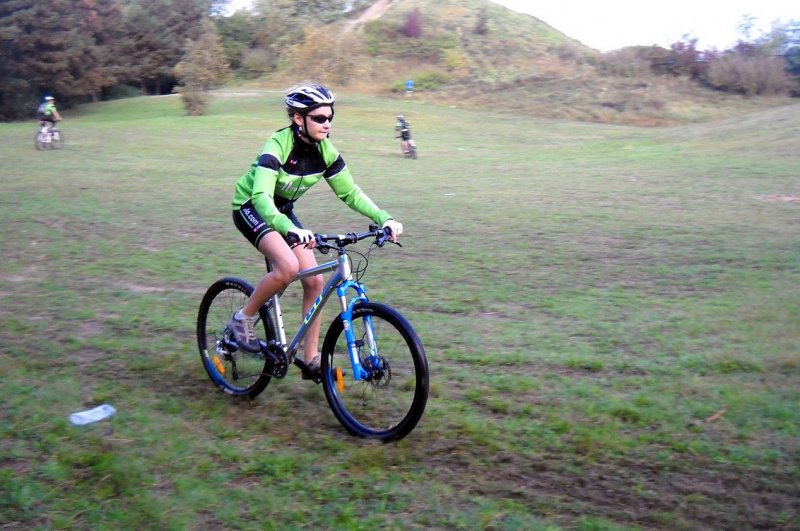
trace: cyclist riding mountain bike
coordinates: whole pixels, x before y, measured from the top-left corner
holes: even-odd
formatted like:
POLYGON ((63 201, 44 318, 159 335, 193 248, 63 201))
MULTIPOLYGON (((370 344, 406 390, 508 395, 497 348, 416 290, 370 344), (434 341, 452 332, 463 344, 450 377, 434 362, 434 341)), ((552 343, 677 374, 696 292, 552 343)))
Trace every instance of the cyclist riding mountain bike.
POLYGON ((39 106, 37 110, 38 119, 42 128, 46 126, 48 131, 53 128, 56 121, 61 121, 62 119, 56 108, 54 101, 55 101, 53 96, 47 95, 39 106))
POLYGON ((403 115, 399 114, 396 121, 395 131, 399 133, 395 138, 401 138, 401 144, 404 154, 409 154, 411 146, 416 147, 415 143, 411 138, 410 124, 405 119, 403 115))
MULTIPOLYGON (((390 228, 393 242, 402 234, 403 226, 381 209, 355 184, 349 169, 329 138, 334 112, 335 97, 326 87, 318 85, 303 85, 287 94, 284 101, 291 125, 274 132, 249 170, 236 183, 233 201, 233 221, 242 234, 270 261, 271 269, 260 281, 244 306, 231 317, 228 326, 240 348, 252 352, 261 352, 255 330, 260 308, 274 295, 286 288, 299 272, 317 265, 313 250, 316 242, 313 232, 304 228, 293 211, 294 203, 311 187, 324 179, 338 197, 350 207, 379 225, 390 228), (290 248, 289 235, 300 243, 290 248)), ((318 346, 321 319, 316 318, 309 329, 304 346, 304 362, 310 374, 318 373, 320 365, 318 346)), ((318 275, 303 279, 303 315, 307 314, 323 289, 323 277, 318 275)))

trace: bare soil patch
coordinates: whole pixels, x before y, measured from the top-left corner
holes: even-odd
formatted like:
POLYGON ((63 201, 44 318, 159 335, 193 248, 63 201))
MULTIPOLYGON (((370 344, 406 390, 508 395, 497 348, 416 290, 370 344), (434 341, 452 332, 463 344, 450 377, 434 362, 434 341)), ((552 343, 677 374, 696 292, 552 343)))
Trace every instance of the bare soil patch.
POLYGON ((756 198, 760 200, 771 202, 784 202, 800 204, 800 196, 784 195, 770 195, 768 196, 757 196, 756 198))

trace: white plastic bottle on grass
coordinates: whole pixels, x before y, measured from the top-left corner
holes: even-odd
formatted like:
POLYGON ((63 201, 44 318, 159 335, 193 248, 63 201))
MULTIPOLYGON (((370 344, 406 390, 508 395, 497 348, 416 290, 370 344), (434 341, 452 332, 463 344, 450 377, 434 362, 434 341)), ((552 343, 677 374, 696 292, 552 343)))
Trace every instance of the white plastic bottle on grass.
POLYGON ((93 423, 104 419, 114 415, 116 411, 114 407, 108 404, 104 404, 91 409, 70 414, 69 419, 70 423, 77 426, 93 423))

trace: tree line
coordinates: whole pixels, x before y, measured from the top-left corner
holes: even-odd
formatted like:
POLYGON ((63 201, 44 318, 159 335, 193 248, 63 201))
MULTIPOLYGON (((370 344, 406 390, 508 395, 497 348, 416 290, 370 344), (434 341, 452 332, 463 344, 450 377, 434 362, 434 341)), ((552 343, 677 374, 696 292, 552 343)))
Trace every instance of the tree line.
POLYGON ((5 0, 0 5, 0 119, 15 119, 29 116, 43 93, 53 94, 63 105, 72 102, 101 99, 116 87, 127 85, 136 86, 141 93, 160 93, 174 86, 173 69, 183 55, 186 41, 197 38, 203 27, 202 21, 211 13, 213 0, 5 0))
MULTIPOLYGON (((449 79, 470 75, 469 63, 459 44, 467 35, 428 31, 429 22, 418 6, 406 14, 404 23, 368 23, 362 47, 354 36, 328 30, 327 25, 371 4, 373 0, 254 0, 254 10, 226 14, 230 0, 1 0, 0 5, 0 120, 30 118, 44 93, 55 95, 60 106, 138 94, 163 94, 179 91, 189 114, 202 114, 208 103, 208 90, 224 82, 231 74, 251 79, 279 69, 304 78, 325 78, 342 83, 358 69, 358 48, 371 55, 420 60, 441 67, 449 79)), ((688 37, 667 49, 659 47, 632 47, 593 57, 592 64, 603 73, 628 77, 649 73, 689 77, 713 89, 752 95, 800 91, 800 23, 794 21, 773 28, 770 34, 752 37, 745 20, 741 29, 744 38, 730 51, 698 50, 696 40, 688 37)), ((484 37, 492 31, 486 8, 478 10, 471 33, 484 37)))
POLYGON ((222 16, 231 0, 3 0, 0 4, 0 121, 30 117, 44 93, 53 94, 63 106, 133 94, 166 94, 177 88, 185 97, 202 99, 202 92, 226 77, 229 67, 247 74, 249 69, 260 74, 275 66, 283 49, 301 38, 307 22, 326 23, 342 16, 347 8, 364 7, 364 0, 261 0, 255 3, 256 14, 240 13, 230 17, 222 16))

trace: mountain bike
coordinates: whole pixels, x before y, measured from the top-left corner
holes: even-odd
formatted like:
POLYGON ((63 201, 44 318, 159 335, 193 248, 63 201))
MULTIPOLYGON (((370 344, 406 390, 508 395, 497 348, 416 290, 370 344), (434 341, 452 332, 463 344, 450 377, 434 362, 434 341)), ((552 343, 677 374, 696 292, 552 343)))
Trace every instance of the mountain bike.
POLYGON ((36 134, 34 139, 34 143, 37 150, 43 150, 48 148, 55 149, 61 149, 63 146, 63 135, 54 124, 52 127, 42 126, 36 134))
POLYGON ((404 153, 406 157, 414 159, 417 159, 417 149, 416 145, 413 140, 409 140, 408 145, 408 151, 404 153))
MULTIPOLYGON (((414 141, 410 137, 406 140, 401 139, 401 150, 406 158, 417 159, 417 147, 414 141), (403 143, 403 142, 407 142, 407 148, 403 143)), ((401 136, 397 136, 394 138, 401 138, 401 136)))
MULTIPOLYGON (((239 278, 227 277, 216 281, 207 290, 200 304, 197 322, 197 338, 202 363, 212 382, 225 393, 253 398, 262 392, 273 378, 285 378, 291 365, 297 366, 305 378, 322 384, 328 404, 338 421, 353 435, 385 441, 399 440, 409 434, 421 419, 426 406, 429 388, 428 364, 422 342, 406 318, 390 306, 368 300, 365 287, 360 281, 367 269, 370 253, 390 242, 388 229, 372 227, 367 232, 332 235, 315 234, 317 249, 324 254, 335 250, 337 258, 300 272, 292 282, 324 273, 332 272, 320 295, 305 316, 294 337, 287 342, 280 305, 281 293, 275 294, 259 311, 258 333, 261 352, 253 354, 240 349, 227 326, 230 316, 243 306, 254 289, 249 283, 239 278), (296 359, 298 350, 311 324, 334 292, 339 303, 339 313, 330 325, 322 343, 320 372, 312 375, 301 360, 296 359), (363 253, 345 247, 368 238, 374 238, 368 250, 363 253), (362 256, 358 266, 353 270, 350 254, 362 256)), ((265 260, 269 272, 269 260, 265 260)))

